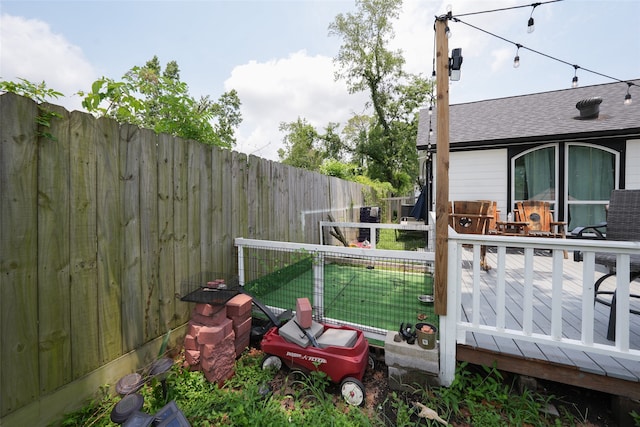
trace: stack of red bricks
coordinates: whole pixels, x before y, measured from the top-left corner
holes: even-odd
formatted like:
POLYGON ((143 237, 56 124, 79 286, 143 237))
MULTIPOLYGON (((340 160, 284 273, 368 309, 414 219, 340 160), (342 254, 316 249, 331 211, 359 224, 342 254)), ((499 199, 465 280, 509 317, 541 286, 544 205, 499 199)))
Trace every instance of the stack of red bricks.
POLYGON ((186 364, 193 370, 199 370, 203 372, 208 381, 221 385, 235 374, 235 359, 249 346, 251 327, 251 314, 252 298, 244 294, 238 294, 230 300, 223 306, 215 306, 208 304, 196 304, 192 313, 184 343, 186 364))

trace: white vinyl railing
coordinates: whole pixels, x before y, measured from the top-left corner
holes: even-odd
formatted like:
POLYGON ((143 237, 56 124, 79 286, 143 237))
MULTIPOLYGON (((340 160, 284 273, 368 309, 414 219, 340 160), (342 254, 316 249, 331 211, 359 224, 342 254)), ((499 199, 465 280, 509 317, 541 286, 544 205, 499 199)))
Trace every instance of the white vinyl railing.
POLYGON ((440 321, 441 380, 446 386, 452 382, 455 374, 456 344, 466 342, 467 332, 487 334, 492 336, 552 345, 558 347, 626 359, 640 360, 640 350, 630 349, 630 296, 629 269, 630 254, 640 254, 640 242, 620 242, 589 240, 456 234, 451 228, 449 234, 447 316, 441 316, 440 321), (594 261, 596 252, 617 253, 617 271, 616 280, 617 304, 615 338, 614 342, 594 342, 594 283, 596 279, 596 265, 594 261), (567 337, 563 328, 572 309, 563 306, 563 298, 566 293, 563 269, 564 261, 564 251, 579 251, 583 252, 582 275, 582 289, 579 298, 581 320, 579 337, 567 337), (534 316, 534 304, 539 302, 534 294, 539 287, 534 286, 534 252, 541 249, 552 251, 551 272, 546 278, 550 309, 550 328, 541 332, 534 316), (507 248, 521 248, 523 255, 521 270, 522 313, 516 328, 513 322, 507 322, 506 300, 507 296, 507 248), (495 283, 495 312, 487 316, 483 314, 481 278, 484 273, 480 268, 480 254, 482 245, 496 248, 495 283), (470 318, 463 319, 461 272, 463 245, 472 245, 473 251, 470 318))
MULTIPOLYGON (((367 338, 384 341, 387 331, 367 325, 362 325, 345 322, 344 320, 329 318, 325 316, 324 309, 325 305, 324 296, 324 263, 326 257, 338 257, 342 255, 346 258, 358 258, 373 260, 395 260, 399 263, 410 262, 425 264, 430 264, 434 263, 433 252, 419 251, 385 250, 334 246, 273 241, 239 238, 235 238, 235 245, 238 249, 238 275, 240 287, 245 285, 245 249, 258 249, 278 251, 303 251, 313 255, 313 298, 312 305, 317 314, 327 323, 352 326, 363 330, 367 338)), ((268 307, 277 314, 284 310, 279 307, 268 307)))
MULTIPOLYGON (((629 267, 630 255, 640 254, 640 242, 618 242, 593 240, 458 234, 449 228, 447 316, 440 316, 440 380, 443 385, 450 385, 454 378, 456 363, 456 345, 465 343, 469 332, 542 344, 625 359, 640 361, 640 350, 630 347, 630 298, 629 267), (594 285, 597 268, 594 261, 596 252, 617 253, 617 303, 615 341, 594 340, 594 285), (565 251, 579 251, 583 252, 582 273, 582 288, 573 302, 573 309, 563 306, 566 292, 563 267, 565 251), (491 247, 497 261, 493 267, 495 303, 492 308, 483 303, 482 275, 487 273, 480 269, 480 246, 491 247), (516 326, 508 318, 506 299, 511 297, 508 292, 507 274, 510 282, 517 281, 521 289, 521 317, 516 326), (537 317, 539 300, 537 293, 542 288, 547 295, 550 311, 548 328, 540 328, 537 317), (470 266, 473 270, 471 287, 462 283, 463 246, 471 245, 473 256, 470 266), (548 250, 552 252, 551 267, 542 277, 536 267, 534 255, 536 250, 548 250), (507 266, 507 248, 521 250, 522 263, 516 276, 509 270, 513 265, 507 266), (580 329, 579 336, 569 336, 563 328, 569 321, 580 329), (471 299, 470 318, 463 318, 463 284, 466 302, 471 299), (575 325, 575 312, 579 311, 580 325, 575 325), (483 310, 495 310, 490 317, 483 315, 483 310), (580 304, 580 309, 576 310, 575 304, 580 304)), ((434 262, 434 251, 415 252, 352 248, 236 238, 235 244, 238 248, 239 283, 244 284, 244 270, 243 248, 306 250, 321 256, 326 252, 348 256, 413 259, 426 262, 434 262)), ((322 228, 331 226, 369 228, 374 236, 377 228, 429 231, 429 241, 433 242, 433 226, 413 223, 407 226, 386 224, 321 222, 322 228)), ((324 286, 320 269, 313 280, 316 295, 322 295, 324 286)), ((378 331, 368 337, 380 339, 385 331, 378 331)))

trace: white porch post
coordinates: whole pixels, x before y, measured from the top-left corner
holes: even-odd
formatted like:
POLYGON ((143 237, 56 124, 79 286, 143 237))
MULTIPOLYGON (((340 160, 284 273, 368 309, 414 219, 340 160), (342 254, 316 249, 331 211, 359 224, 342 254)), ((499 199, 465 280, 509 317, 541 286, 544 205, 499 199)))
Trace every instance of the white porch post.
POLYGON ((456 362, 457 320, 460 315, 460 303, 459 290, 460 272, 458 267, 460 260, 459 246, 456 241, 449 241, 448 246, 448 279, 447 288, 448 292, 447 305, 447 314, 440 317, 440 341, 439 345, 440 353, 440 366, 439 379, 442 386, 450 386, 455 378, 456 362))

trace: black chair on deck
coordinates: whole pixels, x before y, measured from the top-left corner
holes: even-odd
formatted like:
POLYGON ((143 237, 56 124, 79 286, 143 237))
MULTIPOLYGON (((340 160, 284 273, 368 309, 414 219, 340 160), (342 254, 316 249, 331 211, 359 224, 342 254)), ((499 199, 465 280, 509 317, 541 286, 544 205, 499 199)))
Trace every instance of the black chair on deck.
MULTIPOLYGON (((640 190, 614 190, 611 194, 606 223, 595 225, 575 228, 571 233, 574 238, 592 238, 601 240, 624 241, 640 241, 640 190)), ((609 272, 597 279, 594 285, 595 297, 595 302, 611 307, 607 339, 615 340, 616 296, 616 289, 599 289, 607 278, 616 275, 616 253, 595 253, 595 263, 607 267, 609 272)), ((630 282, 640 277, 640 255, 630 255, 630 282)), ((574 252, 574 261, 582 261, 582 253, 574 252)), ((631 307, 630 312, 640 316, 640 310, 631 307)), ((630 298, 640 300, 640 295, 631 292, 630 298)))

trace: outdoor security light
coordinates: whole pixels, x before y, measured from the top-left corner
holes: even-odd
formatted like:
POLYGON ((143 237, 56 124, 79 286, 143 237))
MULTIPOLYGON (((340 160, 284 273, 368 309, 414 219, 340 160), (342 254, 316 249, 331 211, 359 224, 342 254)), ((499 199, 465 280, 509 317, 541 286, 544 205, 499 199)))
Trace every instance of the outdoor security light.
POLYGON ((463 61, 463 58, 461 53, 462 49, 460 48, 456 48, 452 50, 452 56, 449 60, 449 76, 452 81, 459 81, 461 73, 461 65, 463 61))

